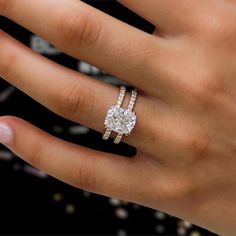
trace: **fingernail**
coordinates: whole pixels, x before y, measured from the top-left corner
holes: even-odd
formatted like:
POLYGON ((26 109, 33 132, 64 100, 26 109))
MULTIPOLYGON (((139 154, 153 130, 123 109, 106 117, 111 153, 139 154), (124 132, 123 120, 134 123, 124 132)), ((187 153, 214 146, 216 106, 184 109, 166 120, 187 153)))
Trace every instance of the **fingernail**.
POLYGON ((7 124, 3 123, 0 122, 0 143, 4 144, 5 145, 9 145, 11 143, 13 138, 13 134, 12 130, 7 124))

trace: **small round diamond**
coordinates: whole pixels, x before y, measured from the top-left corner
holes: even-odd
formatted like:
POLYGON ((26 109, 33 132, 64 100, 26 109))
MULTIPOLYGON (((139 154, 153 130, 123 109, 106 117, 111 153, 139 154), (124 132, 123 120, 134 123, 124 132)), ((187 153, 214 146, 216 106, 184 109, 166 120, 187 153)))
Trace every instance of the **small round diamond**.
POLYGON ((133 129, 135 125, 136 121, 136 117, 135 113, 130 110, 126 109, 113 105, 109 107, 109 109, 106 116, 104 124, 105 124, 106 128, 108 128, 115 132, 122 133, 128 135, 133 129))

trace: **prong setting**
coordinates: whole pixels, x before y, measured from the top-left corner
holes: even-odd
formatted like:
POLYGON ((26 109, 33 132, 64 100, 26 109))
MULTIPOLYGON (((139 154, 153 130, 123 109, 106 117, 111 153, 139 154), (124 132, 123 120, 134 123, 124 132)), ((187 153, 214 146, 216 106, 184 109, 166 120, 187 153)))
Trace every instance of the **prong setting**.
POLYGON ((118 102, 114 105, 109 106, 109 108, 106 115, 104 123, 106 130, 103 136, 104 141, 105 140, 109 139, 111 132, 116 132, 118 133, 115 139, 114 138, 114 143, 117 144, 122 140, 122 136, 125 135, 127 136, 130 135, 135 126, 137 118, 135 113, 132 111, 134 107, 137 97, 137 93, 136 89, 131 92, 131 97, 127 108, 122 108, 121 106, 124 100, 126 90, 124 86, 120 87, 120 92, 117 101, 118 102))

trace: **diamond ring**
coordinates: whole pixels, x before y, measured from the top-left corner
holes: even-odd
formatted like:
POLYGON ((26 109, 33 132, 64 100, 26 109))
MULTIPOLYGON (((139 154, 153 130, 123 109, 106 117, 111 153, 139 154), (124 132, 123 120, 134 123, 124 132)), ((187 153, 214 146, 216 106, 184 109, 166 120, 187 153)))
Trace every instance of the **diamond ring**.
POLYGON ((137 93, 136 89, 132 90, 131 95, 131 97, 127 108, 123 108, 121 107, 123 103, 126 92, 126 87, 122 86, 121 85, 119 94, 116 105, 111 105, 108 110, 105 119, 104 123, 106 130, 103 136, 103 140, 108 140, 112 132, 112 131, 117 132, 117 135, 115 139, 114 138, 114 143, 117 144, 122 140, 123 135, 129 136, 131 132, 135 126, 136 122, 136 114, 132 111, 134 107, 137 97, 137 93))

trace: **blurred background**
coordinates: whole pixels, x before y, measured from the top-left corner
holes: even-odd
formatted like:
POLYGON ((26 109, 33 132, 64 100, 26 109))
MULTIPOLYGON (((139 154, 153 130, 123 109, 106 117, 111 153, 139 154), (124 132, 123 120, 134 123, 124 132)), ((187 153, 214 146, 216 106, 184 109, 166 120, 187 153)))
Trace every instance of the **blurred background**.
MULTIPOLYGON (((30 166, 18 158, 3 146, 0 147, 0 235, 14 234, 19 235, 33 234, 50 235, 116 235, 120 236, 133 235, 183 235, 197 236, 214 234, 193 225, 189 222, 178 219, 165 213, 116 199, 97 195, 67 185, 30 166)), ((130 157, 135 154, 135 149, 125 144, 115 145, 110 142, 103 141, 100 134, 80 125, 67 120, 53 113, 2 79, 0 79, 0 115, 12 115, 23 118, 28 121, 53 135, 74 143, 100 150, 122 154, 130 157)), ((0 27, 5 31, 35 51, 65 66, 117 86, 121 85, 121 81, 87 63, 72 58, 64 54, 42 39, 5 18, 0 17, 0 27)), ((90 0, 85 2, 121 20, 150 33, 154 31, 153 26, 114 0, 90 0)))

